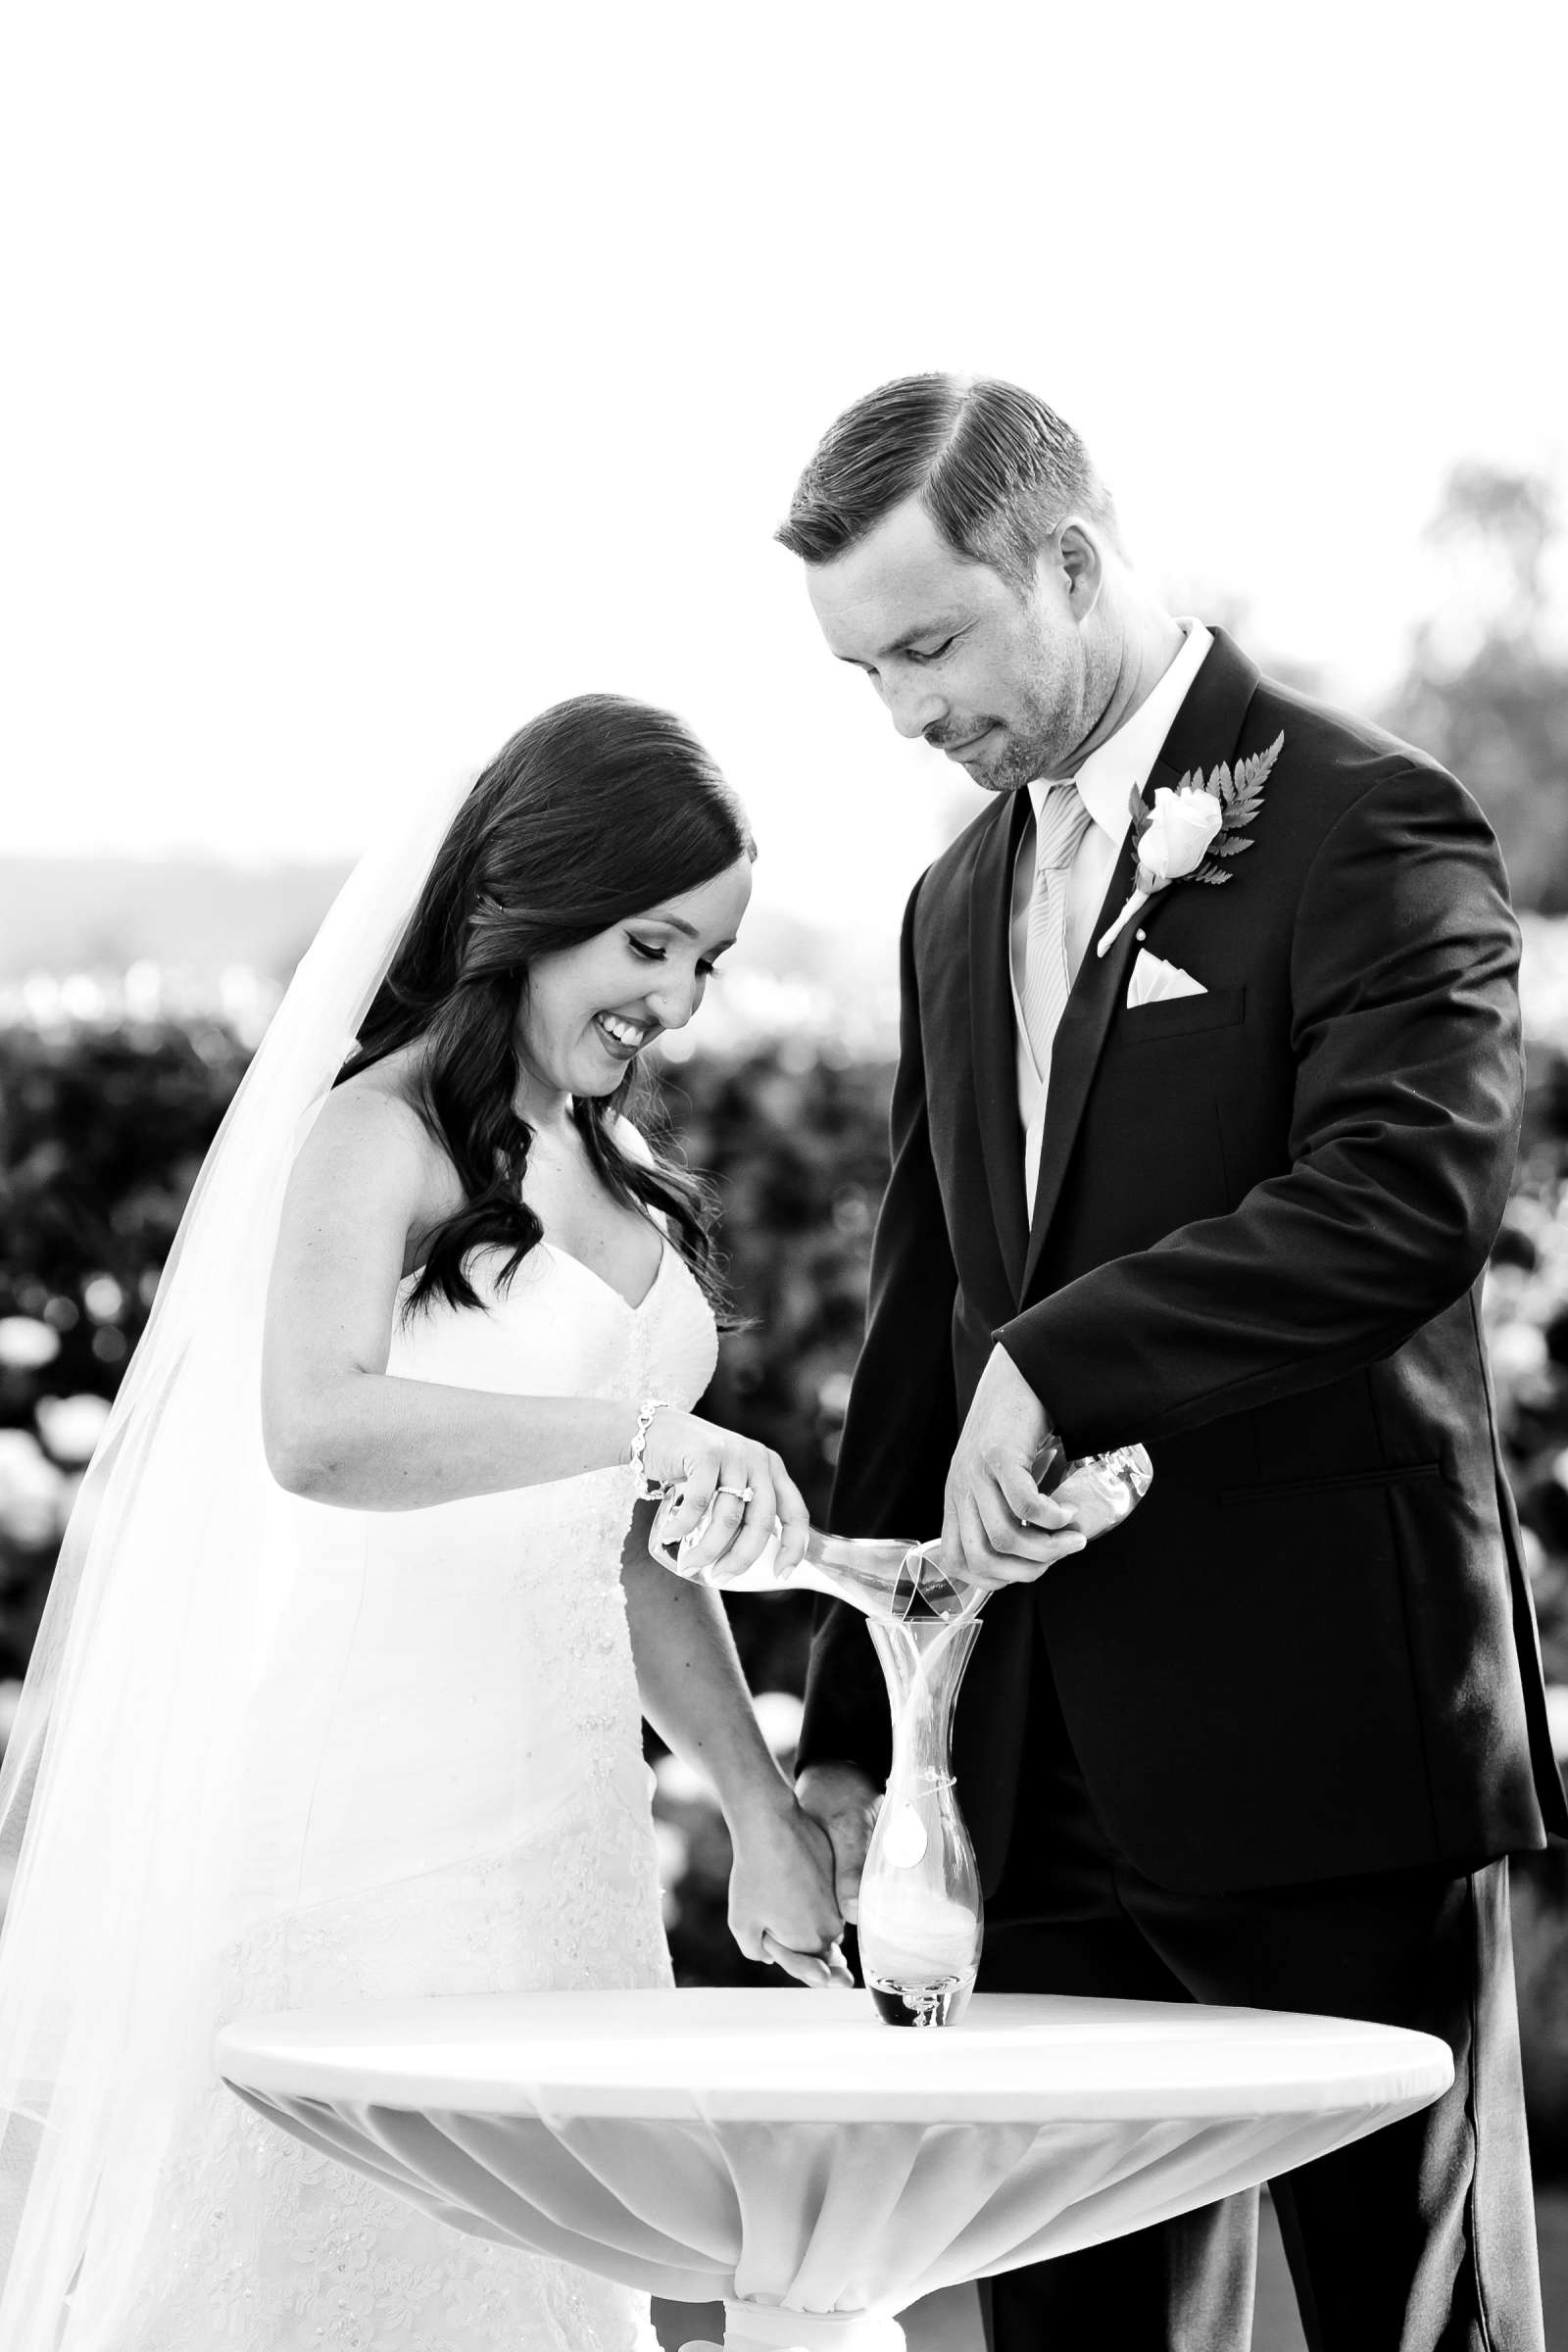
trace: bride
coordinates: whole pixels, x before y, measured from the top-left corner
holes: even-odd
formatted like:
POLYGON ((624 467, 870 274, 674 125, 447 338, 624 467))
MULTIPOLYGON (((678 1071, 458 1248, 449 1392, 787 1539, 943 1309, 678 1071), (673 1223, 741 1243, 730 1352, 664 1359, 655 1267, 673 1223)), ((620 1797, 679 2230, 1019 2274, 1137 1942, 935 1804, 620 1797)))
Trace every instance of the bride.
POLYGON ((711 1518, 701 1551, 742 1569, 781 1525, 785 1563, 805 1544, 804 1503, 776 1454, 692 1415, 715 1364, 714 1286, 706 1196, 625 1115, 637 1057, 661 1031, 685 1025, 746 910, 754 851, 741 808, 697 742, 664 712, 601 695, 562 704, 521 729, 469 791, 363 860, 307 955, 212 1152, 67 1541, 0 1790, 19 1863, 0 1959, 0 2339, 10 2352, 629 2352, 654 2345, 645 2303, 623 2288, 429 2220, 255 2118, 212 2074, 213 2030, 232 2014, 363 1998, 669 1983, 640 1720, 709 1772, 735 1844, 729 1913, 741 1948, 812 1984, 843 1977, 826 1839, 799 1810, 762 1741, 715 1593, 657 1568, 645 1549, 653 1490, 678 1490, 673 1538, 711 1518))

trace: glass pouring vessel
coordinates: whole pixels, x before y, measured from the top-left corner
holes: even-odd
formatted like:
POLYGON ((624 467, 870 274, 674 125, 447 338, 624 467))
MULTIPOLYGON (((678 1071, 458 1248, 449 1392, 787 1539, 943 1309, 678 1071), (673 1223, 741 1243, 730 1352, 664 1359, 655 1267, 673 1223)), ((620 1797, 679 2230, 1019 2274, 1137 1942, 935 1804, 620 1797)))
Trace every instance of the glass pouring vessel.
MULTIPOLYGON (((685 1568, 681 1555, 706 1532, 706 1520, 672 1550, 660 1540, 667 1495, 649 1535, 650 1555, 673 1572, 723 1590, 745 1592, 811 1590, 841 1600, 865 1615, 886 1684, 892 1721, 892 1763, 861 1875, 858 1926, 862 1973, 878 2013, 889 2024, 919 2029, 952 2025, 961 2017, 975 1984, 983 1938, 983 1903, 973 1847, 956 1799, 950 1752, 957 1690, 980 1631, 979 1613, 992 1586, 942 1572, 939 1543, 842 1537, 809 1530, 801 1561, 780 1575, 773 1546, 743 1572, 725 1575, 723 1558, 706 1568, 685 1568)), ((1150 1488, 1152 1468, 1142 1446, 1069 1462, 1054 1438, 1031 1465, 1038 1485, 1076 1512, 1078 1527, 1090 1541, 1125 1518, 1150 1488)))
MULTIPOLYGON (((981 1606, 993 1588, 977 1580, 946 1576, 939 1567, 940 1541, 847 1537, 809 1529, 802 1560, 781 1574, 776 1565, 776 1540, 747 1569, 728 1571, 723 1558, 705 1567, 688 1566, 686 1556, 708 1530, 707 1517, 671 1549, 661 1533, 676 1492, 670 1489, 661 1502, 649 1538, 649 1553, 659 1564, 692 1581, 742 1593, 810 1590, 845 1601, 873 1622, 903 1623, 914 1615, 951 1622, 981 1606)), ((1080 1532, 1091 1542, 1126 1517, 1148 1491, 1152 1475, 1148 1453, 1138 1445, 1067 1462, 1057 1439, 1049 1439, 1031 1466, 1042 1491, 1075 1511, 1080 1532)))

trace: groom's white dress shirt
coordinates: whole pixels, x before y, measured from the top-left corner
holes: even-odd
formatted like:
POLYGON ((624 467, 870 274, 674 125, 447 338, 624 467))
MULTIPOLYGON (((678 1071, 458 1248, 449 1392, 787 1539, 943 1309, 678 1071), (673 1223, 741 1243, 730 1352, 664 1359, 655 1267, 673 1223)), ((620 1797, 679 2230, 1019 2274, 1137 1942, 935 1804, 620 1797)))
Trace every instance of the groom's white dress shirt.
MULTIPOLYGON (((1199 620, 1183 619, 1184 643, 1140 708, 1085 760, 1074 781, 1092 821, 1086 826, 1070 869, 1065 899, 1066 951, 1069 974, 1076 978, 1130 823, 1130 793, 1142 792, 1166 736, 1213 640, 1199 620)), ((1018 848, 1013 886, 1010 952, 1018 1095, 1024 1144, 1026 1200, 1032 1216, 1041 1156, 1050 1067, 1038 1068, 1023 1018, 1023 1000, 1029 906, 1035 889, 1037 825, 1052 779, 1037 779, 1027 786, 1033 811, 1018 848)))

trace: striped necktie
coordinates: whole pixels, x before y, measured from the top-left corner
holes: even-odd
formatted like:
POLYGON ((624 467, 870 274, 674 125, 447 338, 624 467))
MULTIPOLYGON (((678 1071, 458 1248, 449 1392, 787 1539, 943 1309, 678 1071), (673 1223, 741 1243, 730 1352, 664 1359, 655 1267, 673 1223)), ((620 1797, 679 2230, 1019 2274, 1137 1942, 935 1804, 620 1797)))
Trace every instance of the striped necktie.
POLYGON ((1042 1085, 1048 1083, 1054 1038, 1071 986, 1065 918, 1068 878, 1078 848, 1091 819, 1074 782, 1054 783, 1042 807, 1037 830, 1035 882, 1028 912, 1022 1007, 1027 1038, 1042 1085))

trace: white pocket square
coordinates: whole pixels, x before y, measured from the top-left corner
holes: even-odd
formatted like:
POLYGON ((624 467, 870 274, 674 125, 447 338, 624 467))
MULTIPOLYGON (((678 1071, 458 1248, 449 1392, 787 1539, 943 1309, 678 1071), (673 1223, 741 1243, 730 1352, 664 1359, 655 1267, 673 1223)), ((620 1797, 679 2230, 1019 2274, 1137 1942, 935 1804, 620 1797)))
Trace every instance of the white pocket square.
POLYGON ((1203 985, 1187 972, 1159 957, 1140 950, 1131 974, 1126 1003, 1129 1009, 1145 1004, 1177 998, 1207 993, 1203 985))

